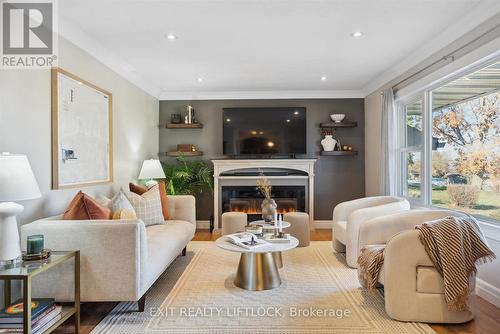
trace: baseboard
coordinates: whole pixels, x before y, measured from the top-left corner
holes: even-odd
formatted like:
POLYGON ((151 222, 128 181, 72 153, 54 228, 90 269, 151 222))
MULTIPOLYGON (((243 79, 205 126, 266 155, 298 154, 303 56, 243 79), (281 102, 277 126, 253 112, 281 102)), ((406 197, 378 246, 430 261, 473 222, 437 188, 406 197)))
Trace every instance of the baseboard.
POLYGON ((316 229, 332 229, 333 225, 332 221, 330 220, 315 220, 313 223, 313 228, 316 229))
POLYGON ((208 220, 197 220, 196 225, 197 229, 209 229, 210 227, 210 221, 208 220))
POLYGON ((497 307, 500 307, 500 289, 490 284, 485 281, 478 278, 476 278, 476 294, 491 303, 497 307))

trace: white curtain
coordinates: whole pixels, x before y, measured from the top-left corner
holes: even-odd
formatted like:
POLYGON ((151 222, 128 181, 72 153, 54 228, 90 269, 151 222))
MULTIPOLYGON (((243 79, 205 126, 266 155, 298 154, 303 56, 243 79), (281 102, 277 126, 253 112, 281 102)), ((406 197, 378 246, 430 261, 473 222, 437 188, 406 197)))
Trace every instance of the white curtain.
POLYGON ((393 196, 397 195, 397 179, 398 173, 397 169, 398 149, 398 144, 397 131, 398 125, 397 108, 394 99, 394 93, 391 87, 383 91, 381 129, 382 133, 381 138, 381 189, 383 194, 393 196))

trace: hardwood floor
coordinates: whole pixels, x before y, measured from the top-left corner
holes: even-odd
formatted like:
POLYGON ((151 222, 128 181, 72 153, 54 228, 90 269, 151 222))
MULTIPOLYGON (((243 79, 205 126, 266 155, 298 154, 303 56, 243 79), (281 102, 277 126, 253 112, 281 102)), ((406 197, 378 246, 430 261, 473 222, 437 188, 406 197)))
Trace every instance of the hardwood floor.
MULTIPOLYGON (((439 334, 500 334, 500 309, 481 298, 477 297, 476 303, 477 309, 476 319, 466 324, 456 325, 431 325, 432 329, 439 334)), ((118 303, 84 303, 81 307, 81 334, 88 334, 113 308, 118 303)), ((211 233, 207 230, 198 230, 193 240, 196 241, 214 241, 221 235, 217 232, 211 233)), ((332 239, 331 230, 319 230, 311 231, 311 240, 318 241, 328 241, 332 239)), ((73 333, 73 322, 71 318, 64 324, 54 333, 62 334, 73 333)))

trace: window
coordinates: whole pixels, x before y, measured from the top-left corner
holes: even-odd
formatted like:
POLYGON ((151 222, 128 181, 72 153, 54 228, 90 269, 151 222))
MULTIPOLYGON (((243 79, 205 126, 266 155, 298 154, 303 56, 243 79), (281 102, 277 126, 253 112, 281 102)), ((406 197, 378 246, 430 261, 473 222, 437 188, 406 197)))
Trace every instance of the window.
POLYGON ((418 97, 404 104, 404 131, 401 131, 402 155, 403 162, 401 170, 403 183, 402 194, 412 200, 419 198, 423 204, 458 210, 472 214, 484 219, 500 222, 500 61, 480 69, 423 93, 424 98, 418 97))
POLYGON ((405 180, 402 191, 405 196, 411 198, 415 202, 419 202, 422 196, 422 169, 421 160, 423 147, 422 143, 423 133, 423 98, 420 97, 405 106, 404 111, 404 125, 403 134, 404 132, 403 148, 401 152, 402 165, 404 170, 404 177, 401 179, 405 180))

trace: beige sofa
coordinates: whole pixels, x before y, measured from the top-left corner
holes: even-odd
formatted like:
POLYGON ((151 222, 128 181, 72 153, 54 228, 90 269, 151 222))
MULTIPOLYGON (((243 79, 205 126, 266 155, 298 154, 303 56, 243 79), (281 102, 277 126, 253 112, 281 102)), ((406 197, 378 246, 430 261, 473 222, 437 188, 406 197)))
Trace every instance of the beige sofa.
POLYGON ((423 246, 419 239, 418 230, 414 230, 416 225, 448 216, 465 216, 463 214, 447 210, 411 210, 373 219, 366 222, 360 227, 359 240, 361 246, 366 246, 378 244, 386 244, 384 263, 378 279, 379 283, 384 286, 385 306, 387 314, 394 319, 402 321, 410 321, 430 323, 462 323, 471 320, 474 315, 474 288, 475 276, 471 280, 470 310, 458 312, 448 310, 444 296, 444 287, 443 279, 434 267, 423 246))
POLYGON ((343 202, 339 204, 334 208, 333 215, 333 247, 338 252, 346 252, 346 260, 348 267, 357 268, 357 259, 361 248, 358 244, 358 239, 359 229, 363 222, 373 218, 390 214, 400 211, 410 210, 410 204, 406 199, 392 196, 376 196, 374 197, 369 197, 343 202))
MULTIPOLYGON (((21 227, 21 243, 25 248, 27 235, 44 234, 45 246, 53 250, 81 250, 81 301, 139 301, 139 309, 144 308, 144 298, 147 291, 158 278, 181 253, 185 254, 187 244, 193 238, 196 229, 195 200, 194 196, 168 196, 168 203, 171 219, 164 224, 145 227, 141 220, 86 220, 82 221, 70 220, 61 220, 61 216, 39 220, 21 227)), ((60 301, 69 301, 73 299, 72 263, 68 263, 35 278, 33 289, 34 296, 51 296, 60 301)))

